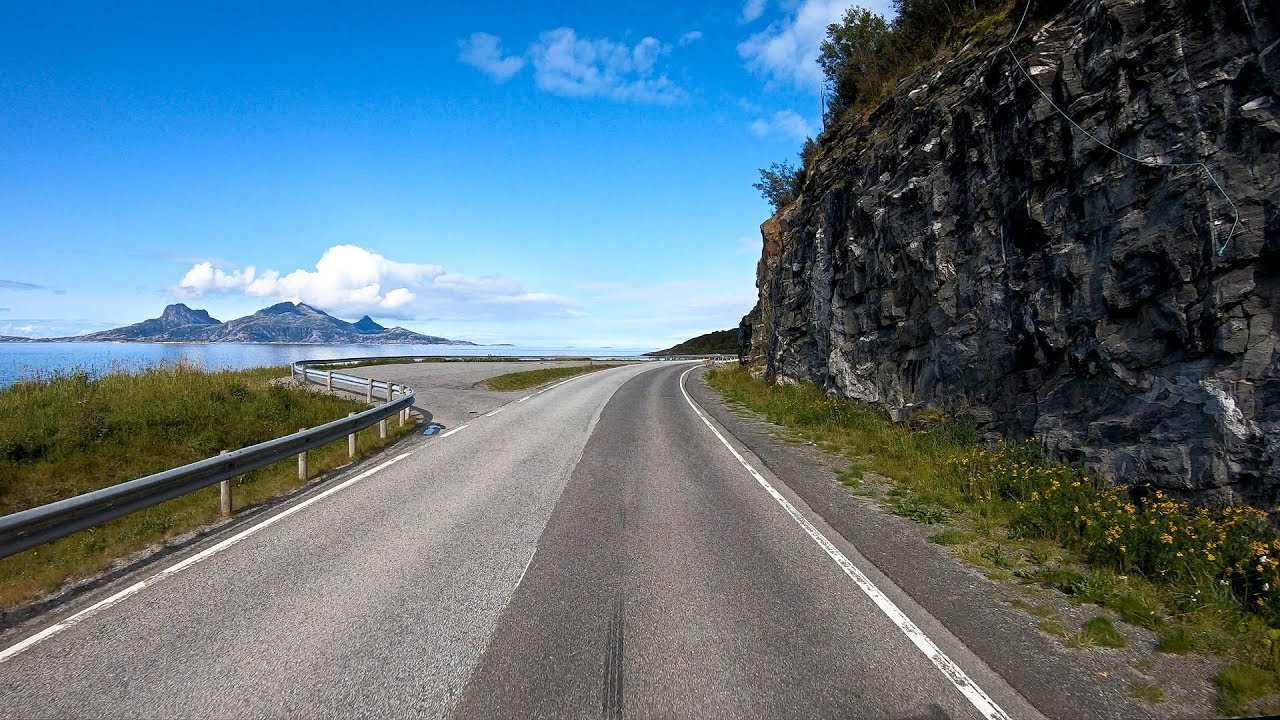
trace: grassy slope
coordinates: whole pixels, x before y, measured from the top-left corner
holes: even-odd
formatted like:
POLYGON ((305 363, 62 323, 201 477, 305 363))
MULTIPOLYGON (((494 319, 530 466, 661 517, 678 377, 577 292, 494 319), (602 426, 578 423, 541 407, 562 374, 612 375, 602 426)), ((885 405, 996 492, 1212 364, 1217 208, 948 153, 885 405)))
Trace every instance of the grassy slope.
MULTIPOLYGON (((1280 708, 1274 695, 1280 663, 1280 594, 1280 538, 1261 512, 1246 508, 1197 509, 1154 492, 1137 502, 1124 490, 1099 483, 1071 468, 1043 460, 1032 445, 1005 443, 982 448, 972 426, 936 415, 917 415, 910 425, 898 425, 870 406, 828 397, 813 385, 766 385, 739 366, 712 370, 708 382, 730 402, 759 413, 797 437, 849 458, 853 466, 840 478, 846 485, 861 489, 867 470, 888 477, 892 487, 882 500, 896 513, 940 528, 932 538, 997 581, 1033 584, 1059 589, 1075 601, 1110 607, 1127 622, 1158 632, 1161 652, 1198 651, 1235 659, 1219 678, 1219 710, 1232 715, 1280 708)), ((1073 647, 1104 645, 1115 640, 1100 621, 1072 638, 1052 619, 1041 627, 1073 647)))
MULTIPOLYGON (((47 381, 19 383, 0 392, 0 514, 6 514, 108 486, 266 440, 336 419, 364 407, 363 403, 298 388, 271 384, 272 380, 288 374, 287 367, 208 373, 182 366, 154 369, 135 375, 116 373, 95 380, 81 373, 58 376, 47 381)), ((61 585, 66 580, 103 569, 118 557, 218 519, 218 487, 211 487, 0 561, 0 608, 11 607, 61 585)), ((296 464, 288 460, 233 480, 235 508, 256 504, 297 485, 296 464)), ((310 452, 309 462, 312 475, 347 462, 346 442, 342 441, 310 452)), ((381 445, 376 426, 359 434, 357 446, 363 452, 381 445)), ((391 440, 411 431, 391 421, 391 440)))
POLYGON ((504 392, 526 389, 552 381, 619 366, 623 363, 605 363, 597 364, 557 367, 509 373, 492 377, 483 382, 485 387, 490 390, 504 392))
POLYGON ((695 355, 716 354, 737 355, 738 349, 738 343, 737 328, 710 332, 685 341, 667 349, 646 354, 650 356, 695 355))

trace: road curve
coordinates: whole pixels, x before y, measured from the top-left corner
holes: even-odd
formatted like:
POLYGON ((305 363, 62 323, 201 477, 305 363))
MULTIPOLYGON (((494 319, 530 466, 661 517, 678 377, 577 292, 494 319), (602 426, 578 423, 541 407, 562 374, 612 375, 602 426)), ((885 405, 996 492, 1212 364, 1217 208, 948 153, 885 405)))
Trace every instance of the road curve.
MULTIPOLYGON (((450 435, 420 441, 400 460, 67 627, 0 664, 0 717, 390 717, 815 717, 958 718, 1039 715, 1018 694, 878 573, 762 466, 753 464, 812 529, 808 533, 700 418, 679 384, 688 363, 624 367, 583 376, 450 428, 450 435), (875 580, 888 602, 904 611, 992 705, 976 703, 836 563, 832 549, 875 580), (813 532, 830 539, 830 550, 819 545, 813 532)), ((728 437, 748 464, 754 458, 728 437)))

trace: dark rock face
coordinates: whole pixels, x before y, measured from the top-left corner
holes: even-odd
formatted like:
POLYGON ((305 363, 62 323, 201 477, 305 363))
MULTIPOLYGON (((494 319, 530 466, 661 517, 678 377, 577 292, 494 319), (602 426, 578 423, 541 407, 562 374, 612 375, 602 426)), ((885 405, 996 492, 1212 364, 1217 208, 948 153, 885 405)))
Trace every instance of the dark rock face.
POLYGON ((1124 484, 1148 483, 1198 494, 1239 495, 1270 510, 1280 498, 1280 5, 1270 0, 1079 0, 1014 49, 1037 84, 1078 123, 1126 154, 1160 163, 1205 162, 1240 210, 1240 223, 1231 239, 1232 208, 1200 168, 1142 166, 1099 146, 1070 125, 1017 69, 1004 49, 965 50, 958 58, 905 80, 865 124, 827 138, 797 201, 762 226, 765 248, 758 270, 759 303, 740 325, 742 359, 773 380, 810 380, 834 393, 882 405, 897 419, 925 406, 965 409, 988 431, 1039 439, 1053 455, 1124 484))

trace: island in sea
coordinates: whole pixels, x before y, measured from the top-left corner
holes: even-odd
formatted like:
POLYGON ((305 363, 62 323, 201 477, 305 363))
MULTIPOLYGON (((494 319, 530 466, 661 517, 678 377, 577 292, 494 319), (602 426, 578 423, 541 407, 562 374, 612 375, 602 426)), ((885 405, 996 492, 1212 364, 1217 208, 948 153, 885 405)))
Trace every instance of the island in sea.
POLYGON ((185 342, 359 344, 398 344, 475 346, 472 342, 417 333, 400 327, 385 328, 367 315, 353 323, 342 320, 304 303, 281 302, 244 317, 225 322, 212 318, 206 310, 190 308, 181 302, 167 306, 159 317, 118 328, 78 336, 40 339, 0 336, 0 342, 185 342))

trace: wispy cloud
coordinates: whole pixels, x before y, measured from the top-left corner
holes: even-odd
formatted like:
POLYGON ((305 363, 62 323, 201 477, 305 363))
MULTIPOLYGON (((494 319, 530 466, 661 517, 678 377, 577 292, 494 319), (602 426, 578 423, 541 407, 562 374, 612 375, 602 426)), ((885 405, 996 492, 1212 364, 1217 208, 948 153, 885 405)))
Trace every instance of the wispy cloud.
POLYGON ((759 19, 763 14, 767 3, 766 0, 746 0, 740 18, 740 22, 744 24, 753 22, 759 19))
MULTIPOLYGON (((499 82, 510 79, 527 64, 532 65, 535 84, 542 90, 566 97, 601 97, 623 102, 669 105, 688 95, 657 68, 659 59, 670 53, 672 46, 648 35, 632 44, 607 38, 581 38, 573 28, 561 27, 543 32, 519 55, 503 53, 500 37, 486 33, 475 33, 460 42, 460 61, 477 68, 499 82)), ((684 33, 677 42, 682 46, 698 40, 703 34, 697 30, 684 33)))
POLYGON ((503 55, 500 37, 488 33, 478 32, 459 42, 459 61, 476 68, 497 82, 504 82, 519 72, 525 65, 525 59, 518 55, 503 55))
POLYGON ((697 41, 703 37, 703 32, 698 30, 691 30, 681 35, 678 42, 681 47, 697 41))
POLYGON ((776 112, 769 118, 759 118, 752 122, 749 127, 753 134, 759 137, 780 137, 800 141, 814 134, 814 128, 812 124, 793 110, 787 109, 776 112))
MULTIPOLYGON (((850 0, 802 0, 792 13, 754 34, 738 45, 738 52, 748 68, 772 81, 814 91, 820 90, 823 79, 821 70, 816 62, 821 42, 825 38, 827 26, 841 20, 846 9, 855 4, 850 0)), ((749 1, 744 10, 744 17, 753 6, 749 1)))
POLYGON ((52 290, 47 286, 38 284, 16 281, 0 279, 0 289, 4 289, 18 291, 27 291, 52 290))
POLYGON ((231 269, 216 268, 206 262, 193 265, 171 291, 176 298, 195 299, 210 295, 234 295, 309 303, 324 310, 351 317, 367 314, 385 318, 408 319, 438 318, 451 319, 494 319, 517 321, 538 317, 576 318, 583 314, 578 302, 559 295, 529 290, 516 279, 498 276, 472 276, 447 272, 440 265, 394 261, 353 244, 330 247, 315 264, 315 270, 299 269, 286 273, 275 270, 258 271, 254 266, 231 269))

